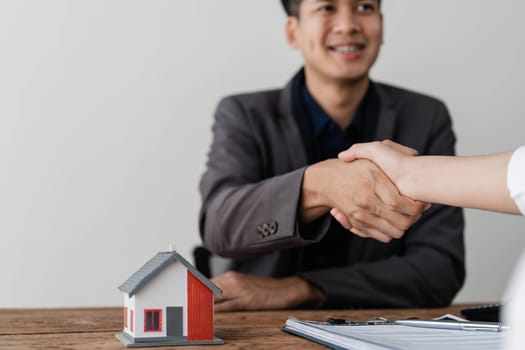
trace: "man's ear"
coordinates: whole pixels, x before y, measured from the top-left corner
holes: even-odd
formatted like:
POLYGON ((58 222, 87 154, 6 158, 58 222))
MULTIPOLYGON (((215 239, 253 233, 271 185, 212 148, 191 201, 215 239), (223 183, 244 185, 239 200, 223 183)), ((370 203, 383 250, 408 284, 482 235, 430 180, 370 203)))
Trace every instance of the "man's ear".
POLYGON ((288 43, 292 48, 296 49, 298 48, 297 41, 297 35, 298 20, 295 16, 290 16, 287 18, 285 32, 286 30, 286 36, 288 43))

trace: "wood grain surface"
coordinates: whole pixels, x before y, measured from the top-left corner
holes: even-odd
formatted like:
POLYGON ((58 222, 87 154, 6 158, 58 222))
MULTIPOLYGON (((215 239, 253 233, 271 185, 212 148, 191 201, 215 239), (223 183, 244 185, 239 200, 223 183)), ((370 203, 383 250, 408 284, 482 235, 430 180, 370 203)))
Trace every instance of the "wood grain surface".
MULTIPOLYGON (((0 309, 0 349, 58 349, 62 350, 79 349, 124 349, 123 345, 113 336, 122 330, 122 308, 79 308, 77 309, 0 309)), ((391 319, 400 319, 409 317, 432 318, 448 313, 460 315, 460 310, 467 305, 454 305, 446 308, 422 309, 349 310, 296 310, 219 313, 215 315, 215 335, 225 341, 225 345, 191 346, 184 346, 183 350, 217 348, 222 350, 231 349, 247 349, 252 350, 277 348, 282 349, 325 349, 321 346, 280 331, 289 315, 297 318, 321 321, 331 316, 341 318, 360 320, 381 316, 391 319)), ((173 349, 173 347, 158 347, 154 349, 173 349)))

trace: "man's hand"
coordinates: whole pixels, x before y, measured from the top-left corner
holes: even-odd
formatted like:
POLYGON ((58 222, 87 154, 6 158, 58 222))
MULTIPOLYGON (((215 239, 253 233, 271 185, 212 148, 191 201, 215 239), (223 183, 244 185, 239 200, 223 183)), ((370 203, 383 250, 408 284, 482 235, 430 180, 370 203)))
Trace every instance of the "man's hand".
MULTIPOLYGON (((398 188, 399 192, 403 195, 403 191, 399 188, 404 174, 404 162, 407 157, 417 156, 418 152, 414 149, 401 145, 389 140, 379 142, 375 142, 356 144, 351 147, 347 150, 339 154, 339 159, 349 162, 364 158, 372 161, 379 166, 398 188)), ((344 227, 361 236, 367 237, 366 233, 360 232, 358 230, 352 229, 352 225, 343 212, 337 208, 333 208, 330 212, 333 217, 344 227)), ((428 209, 431 205, 427 203, 417 202, 424 205, 424 210, 428 209)))
POLYGON ((331 208, 337 208, 333 215, 345 228, 362 237, 370 237, 385 243, 403 236, 404 232, 421 216, 426 204, 409 199, 400 195, 398 190, 386 175, 373 162, 366 160, 356 160, 350 163, 335 159, 331 159, 312 165, 306 169, 303 181, 302 204, 303 221, 309 221, 308 214, 327 205, 326 213, 331 208))
POLYGON ((218 286, 223 292, 221 296, 215 298, 215 312, 250 310, 281 309, 295 308, 304 305, 319 304, 323 299, 323 293, 318 289, 300 277, 274 278, 249 275, 231 271, 212 279, 212 282, 218 286))

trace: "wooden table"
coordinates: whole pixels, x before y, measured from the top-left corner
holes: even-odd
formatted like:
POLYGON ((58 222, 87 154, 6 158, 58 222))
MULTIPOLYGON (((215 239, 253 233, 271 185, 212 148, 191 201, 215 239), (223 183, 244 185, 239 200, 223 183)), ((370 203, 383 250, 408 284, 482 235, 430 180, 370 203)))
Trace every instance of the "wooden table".
MULTIPOLYGON (((122 308, 80 308, 78 309, 0 309, 0 349, 126 349, 113 335, 122 330, 122 308)), ((289 315, 302 319, 325 320, 329 316, 360 320, 380 316, 393 319, 415 316, 423 318, 433 318, 449 312, 460 316, 460 309, 466 305, 455 305, 447 308, 421 309, 352 310, 324 310, 320 311, 300 310, 221 313, 215 315, 215 335, 225 341, 225 345, 201 346, 186 346, 179 349, 189 350, 198 348, 213 349, 270 349, 275 346, 281 349, 326 349, 319 345, 285 333, 280 330, 289 315)), ((151 349, 169 349, 164 347, 151 349)))

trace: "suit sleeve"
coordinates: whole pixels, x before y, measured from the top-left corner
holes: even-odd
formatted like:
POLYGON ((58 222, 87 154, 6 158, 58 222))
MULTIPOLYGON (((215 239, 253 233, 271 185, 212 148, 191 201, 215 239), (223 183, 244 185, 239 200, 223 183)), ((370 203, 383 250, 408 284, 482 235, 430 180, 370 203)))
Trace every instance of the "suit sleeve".
POLYGON ((212 144, 208 156, 207 168, 201 179, 200 186, 202 201, 199 226, 204 246, 216 254, 226 257, 238 258, 247 257, 316 242, 326 233, 329 223, 328 217, 315 234, 307 237, 300 234, 301 229, 296 220, 304 171, 304 167, 293 171, 275 176, 268 176, 269 159, 268 148, 264 144, 269 141, 263 134, 261 128, 254 125, 253 117, 240 101, 233 97, 229 97, 220 102, 215 115, 212 144))
MULTIPOLYGON (((382 307, 434 307, 448 305, 461 287, 465 278, 463 233, 464 225, 463 212, 459 208, 437 205, 432 205, 431 209, 424 213, 420 220, 409 229, 401 240, 388 243, 398 245, 401 253, 393 255, 386 259, 375 258, 373 253, 363 257, 363 261, 351 266, 301 273, 302 277, 323 289, 327 295, 323 308, 382 307)), ((438 103, 427 140, 418 147, 421 154, 454 155, 455 136, 452 130, 450 117, 444 105, 438 103)), ((368 240, 364 242, 366 252, 380 251, 386 247, 379 242, 368 240)), ((396 140, 403 143, 404 140, 396 140)))

